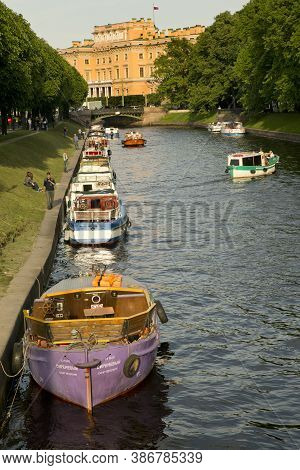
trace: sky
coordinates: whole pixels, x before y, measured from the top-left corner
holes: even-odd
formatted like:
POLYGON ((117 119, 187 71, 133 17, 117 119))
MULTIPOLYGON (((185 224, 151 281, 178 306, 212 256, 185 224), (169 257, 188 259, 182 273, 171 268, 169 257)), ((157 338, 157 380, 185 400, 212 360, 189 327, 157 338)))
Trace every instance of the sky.
MULTIPOLYGON (((127 21, 133 18, 152 18, 152 8, 153 0, 2 0, 8 7, 20 14, 30 23, 33 30, 55 48, 62 48, 71 46, 71 40, 81 40, 85 38, 90 38, 94 26, 127 21)), ((210 25, 216 15, 226 10, 233 12, 241 9, 248 0, 157 0, 154 4, 160 8, 155 14, 155 24, 160 29, 185 27, 197 24, 206 26, 210 25)))

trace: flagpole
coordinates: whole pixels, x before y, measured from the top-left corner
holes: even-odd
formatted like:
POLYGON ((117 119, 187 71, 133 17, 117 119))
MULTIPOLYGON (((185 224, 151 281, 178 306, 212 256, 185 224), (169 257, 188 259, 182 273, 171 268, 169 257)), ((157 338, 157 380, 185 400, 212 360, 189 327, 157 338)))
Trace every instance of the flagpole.
POLYGON ((153 16, 152 14, 153 18, 153 23, 155 26, 155 16, 154 3, 152 3, 153 16))

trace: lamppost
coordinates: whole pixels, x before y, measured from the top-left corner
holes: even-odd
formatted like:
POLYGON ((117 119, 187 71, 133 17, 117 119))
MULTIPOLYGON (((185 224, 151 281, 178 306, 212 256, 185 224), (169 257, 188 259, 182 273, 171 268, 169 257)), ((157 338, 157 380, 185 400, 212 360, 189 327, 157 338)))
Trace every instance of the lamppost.
POLYGON ((122 107, 124 107, 125 106, 124 101, 124 86, 123 81, 121 82, 122 88, 122 107))
POLYGON ((220 117, 220 112, 222 108, 221 107, 220 105, 218 108, 218 122, 220 117))

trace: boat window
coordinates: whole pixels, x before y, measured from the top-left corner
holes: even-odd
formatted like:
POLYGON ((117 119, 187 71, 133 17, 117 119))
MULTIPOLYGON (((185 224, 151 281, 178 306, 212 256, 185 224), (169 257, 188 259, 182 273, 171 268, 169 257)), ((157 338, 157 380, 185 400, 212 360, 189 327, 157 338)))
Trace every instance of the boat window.
POLYGON ((239 166, 239 159, 231 159, 230 164, 232 166, 239 166))
POLYGON ((261 164, 261 155, 255 155, 254 158, 254 164, 257 166, 261 166, 262 162, 261 164))
POLYGON ((95 200, 91 200, 91 209, 96 209, 100 208, 100 199, 93 199, 95 200))
POLYGON ((83 185, 83 190, 84 192, 92 190, 92 185, 90 184, 86 185, 83 185))
POLYGON ((243 158, 243 166, 253 166, 254 162, 253 164, 253 156, 249 157, 247 157, 243 158))

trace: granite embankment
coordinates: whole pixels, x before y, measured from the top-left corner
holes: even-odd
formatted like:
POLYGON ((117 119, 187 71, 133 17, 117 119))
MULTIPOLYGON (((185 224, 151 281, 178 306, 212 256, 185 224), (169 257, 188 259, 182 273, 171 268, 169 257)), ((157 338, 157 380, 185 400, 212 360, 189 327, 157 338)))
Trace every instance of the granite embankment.
MULTIPOLYGON (((79 160, 81 152, 81 144, 79 149, 75 151, 72 149, 73 156, 69 160, 69 169, 67 173, 63 173, 55 192, 55 198, 53 210, 44 212, 44 216, 30 253, 22 266, 14 276, 9 284, 5 294, 0 300, 1 329, 0 332, 0 359, 6 371, 11 374, 11 360, 14 343, 23 335, 23 318, 22 311, 32 305, 33 300, 41 294, 48 281, 59 235, 64 216, 64 197, 79 160)), ((5 400, 6 391, 9 384, 9 379, 1 367, 0 370, 0 404, 5 400)), ((31 159, 33 155, 24 154, 24 159, 31 159)), ((47 153, 45 149, 41 146, 40 151, 42 159, 43 152, 47 153)), ((44 194, 40 194, 43 198, 42 203, 45 208, 44 194)), ((50 133, 44 137, 47 141, 50 137, 50 133)), ((33 137, 34 142, 37 142, 38 137, 33 137)), ((70 130, 73 126, 68 124, 70 130)), ((61 159, 61 155, 56 155, 61 159)), ((31 168, 35 167, 32 163, 31 168)))

